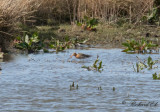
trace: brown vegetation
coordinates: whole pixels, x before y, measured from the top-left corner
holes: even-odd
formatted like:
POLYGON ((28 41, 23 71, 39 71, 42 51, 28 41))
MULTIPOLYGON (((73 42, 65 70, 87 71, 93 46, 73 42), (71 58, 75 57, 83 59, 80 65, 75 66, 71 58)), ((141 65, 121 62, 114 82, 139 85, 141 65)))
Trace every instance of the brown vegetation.
POLYGON ((20 30, 16 28, 18 23, 31 25, 34 23, 39 23, 37 24, 52 22, 53 24, 59 22, 59 23, 64 22, 72 22, 77 21, 75 20, 81 21, 84 16, 86 16, 98 18, 105 21, 105 22, 112 23, 116 22, 120 18, 124 18, 131 23, 139 23, 142 18, 145 15, 151 10, 153 9, 154 0, 101 0, 1 0, 0 3, 0 48, 4 42, 4 38, 10 39, 16 31, 20 30))

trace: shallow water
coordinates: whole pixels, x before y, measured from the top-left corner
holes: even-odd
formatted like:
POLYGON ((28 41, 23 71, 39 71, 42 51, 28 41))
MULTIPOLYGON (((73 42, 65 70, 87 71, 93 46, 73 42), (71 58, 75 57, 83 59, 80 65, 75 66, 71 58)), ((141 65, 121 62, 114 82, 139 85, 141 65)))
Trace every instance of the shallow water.
MULTIPOLYGON (((121 49, 90 49, 86 50, 68 50, 65 52, 56 54, 56 53, 41 54, 19 55, 15 56, 14 60, 6 62, 0 63, 2 69, 0 76, 0 112, 6 112, 10 111, 15 112, 122 112, 126 111, 139 112, 159 112, 160 108, 160 80, 152 80, 152 75, 155 71, 159 71, 159 69, 154 69, 150 71, 146 70, 142 70, 145 72, 138 73, 134 72, 133 65, 137 60, 136 56, 142 59, 147 59, 148 56, 151 56, 154 60, 159 59, 160 55, 156 54, 152 55, 128 54, 121 52, 121 49), (88 71, 81 67, 84 65, 88 66, 93 64, 96 59, 97 55, 99 55, 99 59, 103 61, 103 69, 102 73, 97 72, 93 71, 88 71), (73 58, 69 59, 70 55, 74 52, 83 53, 92 55, 92 57, 87 59, 80 60, 73 58), (155 106, 143 106, 131 105, 134 101, 137 103, 141 102, 144 103, 148 103, 154 101, 154 103, 159 103, 155 106), (79 85, 79 90, 70 90, 70 85, 74 82, 79 85), (102 90, 98 90, 98 86, 102 86, 102 90), (115 87, 115 91, 113 91, 113 87, 115 87)), ((159 66, 159 62, 157 65, 159 66)))

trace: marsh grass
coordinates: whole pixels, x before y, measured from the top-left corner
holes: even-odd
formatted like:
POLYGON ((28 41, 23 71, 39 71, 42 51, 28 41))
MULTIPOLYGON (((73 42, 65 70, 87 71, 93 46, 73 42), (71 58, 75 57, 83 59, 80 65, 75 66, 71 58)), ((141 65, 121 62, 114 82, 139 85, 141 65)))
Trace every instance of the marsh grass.
MULTIPOLYGON (((67 22, 72 24, 73 25, 75 21, 77 21, 81 22, 84 17, 85 16, 86 16, 99 19, 102 24, 106 24, 110 26, 115 23, 120 27, 124 26, 125 23, 129 24, 133 24, 132 28, 132 30, 135 25, 144 23, 142 19, 144 16, 148 16, 149 12, 154 9, 153 8, 154 4, 154 0, 142 0, 138 1, 130 0, 1 0, 0 3, 0 48, 3 42, 6 42, 3 40, 8 40, 13 38, 20 34, 18 32, 22 32, 17 24, 18 23, 29 26, 40 25, 46 25, 46 24, 51 26, 67 22)), ((87 34, 89 37, 93 37, 95 35, 100 38, 101 36, 103 41, 104 37, 110 39, 111 43, 114 40, 118 42, 122 40, 116 39, 123 36, 122 35, 118 30, 118 37, 116 37, 117 32, 116 28, 111 29, 111 28, 107 31, 101 30, 107 26, 102 27, 100 24, 100 28, 96 27, 99 31, 96 35, 94 32, 87 34), (104 34, 102 33, 98 33, 101 31, 105 32, 104 34), (114 35, 115 39, 109 38, 112 37, 113 37, 114 35)), ((96 39, 97 38, 93 38, 93 44, 95 43, 96 39)))
POLYGON ((126 17, 125 21, 134 22, 140 21, 142 17, 146 15, 153 8, 154 0, 143 0, 135 2, 133 1, 135 0, 60 0, 46 0, 48 1, 40 0, 1 0, 0 3, 0 29, 5 27, 14 26, 16 22, 21 22, 24 24, 29 24, 40 21, 40 23, 44 23, 42 22, 44 21, 49 24, 54 25, 52 24, 57 23, 53 20, 57 20, 60 23, 68 21, 73 22, 76 20, 81 21, 84 17, 84 16, 100 18, 105 19, 110 23, 116 22, 120 20, 118 18, 124 17, 125 19, 126 17))
POLYGON ((124 24, 120 27, 115 24, 109 24, 100 22, 96 28, 97 28, 97 32, 92 32, 84 30, 80 28, 76 25, 70 25, 66 24, 60 25, 61 30, 62 29, 64 29, 67 31, 64 33, 59 33, 56 31, 54 31, 57 36, 58 34, 58 37, 62 37, 66 35, 67 35, 74 38, 76 37, 81 40, 88 40, 85 44, 97 45, 101 45, 101 47, 105 47, 109 48, 116 47, 124 48, 122 45, 122 43, 126 42, 126 40, 132 40, 130 39, 141 40, 142 38, 146 38, 146 35, 149 31, 150 35, 149 40, 153 41, 153 43, 158 44, 160 43, 159 38, 160 32, 159 27, 154 27, 146 26, 140 26, 138 25, 132 29, 131 29, 133 26, 133 24, 124 24), (156 36, 157 35, 159 36, 156 36))

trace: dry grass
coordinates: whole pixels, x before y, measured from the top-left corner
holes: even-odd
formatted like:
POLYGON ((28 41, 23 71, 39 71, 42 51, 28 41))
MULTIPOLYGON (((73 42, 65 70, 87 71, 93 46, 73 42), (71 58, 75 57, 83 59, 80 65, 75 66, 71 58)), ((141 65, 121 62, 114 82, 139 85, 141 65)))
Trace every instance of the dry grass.
POLYGON ((124 17, 130 21, 131 22, 136 22, 140 20, 146 13, 147 12, 153 8, 153 6, 154 0, 80 0, 77 8, 78 10, 76 14, 77 14, 78 19, 83 18, 85 14, 86 15, 93 17, 103 18, 109 22, 111 22, 118 21, 116 20, 120 17, 124 17))
POLYGON ((132 23, 136 23, 139 22, 142 17, 153 8, 154 0, 0 0, 0 46, 3 41, 1 39, 12 36, 12 31, 13 33, 16 29, 15 25, 16 26, 17 22, 19 22, 23 24, 33 23, 38 20, 43 20, 52 19, 60 21, 58 22, 66 21, 75 22, 73 21, 77 20, 81 21, 84 16, 95 17, 108 22, 109 23, 113 23, 117 21, 118 19, 123 17, 132 23))
POLYGON ((154 0, 136 0, 138 1, 132 0, 44 0, 1 0, 0 3, 0 28, 1 28, 7 25, 8 26, 13 25, 16 21, 20 21, 24 23, 28 21, 31 21, 35 17, 33 17, 36 13, 37 18, 45 19, 50 18, 54 18, 60 20, 62 20, 68 18, 70 19, 70 21, 78 20, 82 19, 85 15, 87 16, 101 18, 105 18, 103 19, 110 21, 108 22, 115 21, 120 17, 125 17, 131 21, 129 22, 135 22, 140 20, 146 13, 147 12, 153 8, 153 6, 154 0))
POLYGON ((81 40, 88 40, 86 44, 98 46, 96 45, 100 45, 100 47, 109 48, 115 47, 119 48, 122 47, 122 43, 127 41, 128 40, 132 39, 139 40, 143 38, 145 38, 147 33, 150 33, 150 37, 149 38, 154 41, 152 42, 157 42, 158 39, 158 45, 160 42, 160 27, 142 26, 135 26, 132 30, 128 30, 132 27, 133 27, 133 24, 124 24, 123 27, 116 27, 112 25, 104 24, 99 24, 97 28, 98 29, 97 32, 93 32, 85 30, 80 27, 76 25, 66 25, 62 24, 64 25, 60 25, 60 28, 63 28, 67 31, 63 33, 59 33, 58 31, 53 32, 60 37, 65 37, 63 36, 67 35, 72 38, 76 38, 76 37, 81 40))
POLYGON ((1 1, 0 2, 0 34, 3 35, 11 36, 13 35, 8 33, 15 31, 14 30, 14 27, 17 22, 22 22, 24 24, 28 21, 32 21, 32 16, 33 18, 32 14, 36 11, 36 7, 40 6, 39 5, 39 2, 37 2, 34 0, 26 1, 28 0, 3 0, 1 1))

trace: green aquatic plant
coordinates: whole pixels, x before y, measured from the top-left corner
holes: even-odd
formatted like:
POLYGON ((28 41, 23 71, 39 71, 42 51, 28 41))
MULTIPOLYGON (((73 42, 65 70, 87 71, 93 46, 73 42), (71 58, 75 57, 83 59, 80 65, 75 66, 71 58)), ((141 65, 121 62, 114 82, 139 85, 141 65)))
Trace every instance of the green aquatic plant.
POLYGON ((104 68, 102 67, 102 61, 99 62, 99 56, 97 56, 97 59, 95 61, 93 65, 93 67, 96 71, 102 71, 102 68, 104 68), (99 62, 99 63, 98 63, 99 62))
POLYGON ((101 85, 99 88, 98 86, 98 90, 102 90, 102 89, 101 85))
POLYGON ((79 87, 77 83, 76 88, 75 87, 74 81, 70 86, 70 91, 73 90, 80 88, 79 87))
POLYGON ((74 81, 72 84, 72 87, 74 87, 74 81))
POLYGON ((152 53, 153 50, 155 50, 155 52, 158 47, 158 45, 153 43, 152 41, 144 39, 145 38, 140 39, 142 40, 136 41, 132 39, 133 40, 127 40, 126 42, 122 43, 122 45, 127 48, 125 49, 121 52, 132 53, 142 53, 143 54, 148 53, 152 53))
POLYGON ((136 49, 137 42, 134 40, 128 40, 124 43, 121 44, 125 47, 128 47, 126 49, 121 52, 126 52, 135 51, 136 49))
POLYGON ((137 62, 136 65, 136 69, 135 70, 137 73, 144 69, 145 68, 146 68, 148 67, 144 64, 146 63, 141 62, 137 62))
POLYGON ((82 66, 82 68, 85 68, 89 71, 94 70, 100 72, 104 71, 103 70, 103 68, 102 61, 99 60, 99 56, 97 56, 97 59, 95 61, 92 66, 82 66))
POLYGON ((85 66, 85 65, 80 68, 84 68, 88 70, 89 71, 93 70, 91 68, 91 66, 85 66))
POLYGON ((147 60, 147 62, 149 69, 148 67, 149 70, 153 68, 153 64, 154 65, 159 61, 157 60, 153 61, 153 59, 149 56, 147 60))
POLYGON ((17 49, 26 50, 29 52, 27 53, 32 53, 42 49, 44 46, 43 41, 40 40, 38 36, 38 33, 35 33, 30 36, 26 34, 24 37, 18 37, 16 38, 18 42, 14 44, 16 45, 15 46, 17 49))
POLYGON ((115 87, 113 87, 113 91, 115 91, 115 87))
POLYGON ((157 75, 157 73, 153 73, 155 74, 152 74, 153 80, 160 80, 160 74, 157 75))
MULTIPOLYGON (((149 70, 153 69, 153 65, 154 65, 159 61, 157 60, 153 61, 153 60, 150 56, 147 58, 147 62, 146 64, 146 60, 142 61, 141 62, 140 58, 136 57, 138 58, 138 62, 136 62, 136 69, 133 64, 133 67, 135 72, 137 72, 137 73, 146 68, 148 68, 148 70, 149 70)), ((156 68, 156 67, 155 66, 155 68, 156 68)))
POLYGON ((79 87, 77 83, 76 88, 77 90, 79 87))

